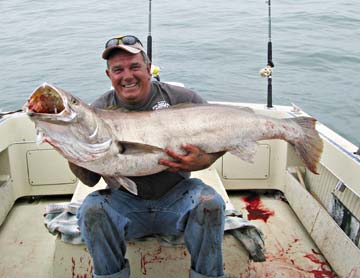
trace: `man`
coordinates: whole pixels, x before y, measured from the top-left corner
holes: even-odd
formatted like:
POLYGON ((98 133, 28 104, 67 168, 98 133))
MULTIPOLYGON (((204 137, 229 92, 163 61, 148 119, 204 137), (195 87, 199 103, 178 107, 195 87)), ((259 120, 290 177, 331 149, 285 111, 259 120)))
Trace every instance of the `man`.
MULTIPOLYGON (((129 264, 125 257, 126 247, 126 240, 157 234, 175 236, 183 235, 185 243, 191 255, 191 264, 190 277, 224 277, 222 255, 222 243, 224 224, 224 201, 218 193, 199 179, 189 179, 189 172, 207 168, 224 153, 207 154, 197 147, 184 143, 184 154, 177 153, 170 149, 166 150, 170 160, 162 159, 159 163, 168 166, 168 170, 153 175, 138 177, 128 177, 136 183, 138 190, 138 197, 122 188, 103 190, 89 194, 78 211, 79 224, 83 238, 93 259, 94 269, 94 277, 130 277, 129 264)), ((141 111, 161 109, 180 103, 204 103, 203 99, 191 90, 151 80, 151 64, 140 41, 135 36, 125 36, 108 40, 102 56, 107 62, 106 73, 114 88, 97 99, 92 105, 104 109, 121 109, 141 111)), ((81 181, 89 186, 93 186, 100 180, 101 176, 70 163, 70 168, 81 181)), ((110 188, 120 187, 113 178, 103 176, 110 188)))

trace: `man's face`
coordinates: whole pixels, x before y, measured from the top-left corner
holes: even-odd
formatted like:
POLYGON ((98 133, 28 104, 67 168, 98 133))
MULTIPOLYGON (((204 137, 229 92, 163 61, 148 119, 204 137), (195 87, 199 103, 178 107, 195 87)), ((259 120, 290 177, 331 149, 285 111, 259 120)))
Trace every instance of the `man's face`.
POLYGON ((150 93, 151 83, 150 64, 146 65, 141 53, 133 54, 123 51, 114 54, 108 61, 108 68, 106 71, 107 76, 109 77, 115 90, 123 102, 130 104, 142 104, 146 102, 150 93))

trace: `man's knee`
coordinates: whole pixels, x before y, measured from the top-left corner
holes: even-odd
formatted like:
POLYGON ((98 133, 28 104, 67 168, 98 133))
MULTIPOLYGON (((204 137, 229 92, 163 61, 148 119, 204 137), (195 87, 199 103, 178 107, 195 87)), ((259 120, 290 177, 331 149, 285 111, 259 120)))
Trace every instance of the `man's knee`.
POLYGON ((97 227, 102 225, 104 220, 108 218, 106 210, 104 208, 104 199, 97 191, 88 195, 84 200, 78 212, 77 216, 79 220, 80 227, 84 228, 89 231, 93 230, 97 227))
POLYGON ((102 213, 103 211, 103 205, 104 199, 101 194, 100 194, 97 192, 93 192, 89 194, 83 201, 78 212, 78 217, 79 217, 94 213, 94 212, 98 212, 102 213))
POLYGON ((91 193, 84 199, 82 204, 79 209, 77 216, 79 220, 78 222, 82 230, 85 229, 88 231, 94 231, 104 229, 109 229, 114 227, 114 224, 118 230, 124 229, 128 222, 128 220, 120 211, 113 208, 110 203, 111 203, 108 199, 109 193, 103 190, 91 193))
POLYGON ((200 225, 216 226, 223 224, 224 218, 225 204, 222 198, 213 188, 207 187, 202 192, 199 198, 199 203, 195 210, 195 219, 200 225))

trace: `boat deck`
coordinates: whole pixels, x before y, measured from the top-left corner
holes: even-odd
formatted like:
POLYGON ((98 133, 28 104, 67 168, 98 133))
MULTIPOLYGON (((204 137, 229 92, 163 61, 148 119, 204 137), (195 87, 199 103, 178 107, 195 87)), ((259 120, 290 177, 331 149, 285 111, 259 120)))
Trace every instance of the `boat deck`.
MULTIPOLYGON (((215 163, 213 169, 193 172, 209 185, 218 185, 223 197, 247 218, 259 227, 264 234, 266 251, 266 261, 261 263, 250 261, 247 251, 243 245, 230 234, 225 234, 223 244, 224 266, 227 277, 251 278, 260 277, 300 277, 319 278, 338 277, 330 268, 325 258, 341 278, 360 278, 360 252, 358 239, 360 210, 359 204, 360 190, 359 157, 352 154, 358 149, 325 126, 319 124, 318 129, 324 139, 324 151, 319 168, 319 175, 313 175, 304 169, 293 148, 288 144, 274 140, 261 141, 253 165, 229 154, 225 155, 215 163), (344 217, 339 220, 327 206, 329 200, 342 202, 344 217), (286 196, 288 202, 281 196, 280 191, 286 196), (235 191, 242 189, 254 191, 235 191), (352 229, 347 229, 350 222, 352 229), (255 191, 259 189, 268 191, 255 191)), ((0 221, 6 220, 0 225, 0 278, 26 277, 35 278, 90 278, 92 269, 91 260, 85 245, 70 245, 60 240, 58 236, 51 235, 45 227, 43 215, 48 204, 69 201, 77 195, 78 181, 68 168, 67 161, 58 154, 52 147, 46 144, 36 145, 35 140, 36 136, 33 125, 27 117, 19 114, 2 120, 0 125, 1 133, 10 135, 1 137, 0 146, 0 221), (30 202, 21 196, 43 196, 30 202), (75 193, 76 194, 56 197, 50 195, 75 193)), ((128 242, 127 256, 130 260, 132 277, 188 277, 190 256, 184 246, 165 246, 153 238, 148 241, 128 242)), ((291 108, 264 110, 260 106, 252 107, 259 113, 281 118, 294 114, 306 116, 304 112, 293 112, 291 108)))
MULTIPOLYGON (((255 223, 264 232, 266 248, 266 262, 258 263, 249 261, 246 252, 240 243, 230 235, 226 235, 224 241, 224 250, 225 270, 228 277, 308 277, 314 278, 337 277, 330 268, 314 243, 288 204, 278 192, 266 193, 256 193, 248 191, 238 191, 234 192, 228 192, 231 202, 238 210, 242 211, 244 216, 255 223)), ((53 266, 57 237, 50 234, 44 226, 43 215, 46 205, 50 203, 69 201, 72 196, 64 197, 43 197, 34 200, 30 203, 25 199, 18 200, 0 229, 0 277, 9 278, 29 277, 46 278, 53 277, 53 266)), ((159 273, 163 273, 163 277, 188 277, 187 269, 189 264, 189 255, 182 245, 178 254, 182 254, 181 258, 170 253, 156 243, 151 241, 140 243, 135 251, 130 245, 128 252, 134 253, 139 252, 139 260, 131 262, 133 277, 159 277, 159 273), (167 270, 172 272, 174 264, 178 270, 172 273, 164 274, 167 270)), ((91 262, 83 262, 85 257, 70 256, 63 256, 64 265, 68 265, 68 277, 91 277, 91 262), (81 262, 83 266, 78 268, 76 264, 81 262)), ((82 246, 82 253, 86 248, 82 246)))
POLYGON ((24 198, 17 201, 10 212, 5 221, 0 228, 0 278, 10 277, 14 278, 25 277, 40 277, 38 278, 52 277, 52 268, 55 245, 55 237, 48 232, 44 225, 44 220, 43 215, 45 208, 49 203, 69 201, 71 197, 44 197, 32 200, 28 198, 24 198))

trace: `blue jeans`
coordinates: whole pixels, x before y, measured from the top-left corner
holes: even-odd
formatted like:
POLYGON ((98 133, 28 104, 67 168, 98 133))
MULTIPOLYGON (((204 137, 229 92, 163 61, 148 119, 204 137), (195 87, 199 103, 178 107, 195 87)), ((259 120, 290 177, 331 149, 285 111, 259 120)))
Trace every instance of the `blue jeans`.
POLYGON ((126 192, 116 189, 107 189, 91 193, 85 199, 78 212, 79 224, 82 236, 92 257, 94 266, 94 277, 118 278, 129 277, 130 273, 129 265, 125 257, 126 249, 126 240, 139 238, 155 234, 172 235, 184 235, 185 244, 191 255, 191 264, 190 277, 224 277, 222 253, 222 241, 223 237, 225 204, 221 196, 213 189, 198 179, 187 179, 182 181, 161 198, 156 200, 145 200, 126 192))

